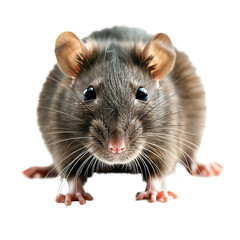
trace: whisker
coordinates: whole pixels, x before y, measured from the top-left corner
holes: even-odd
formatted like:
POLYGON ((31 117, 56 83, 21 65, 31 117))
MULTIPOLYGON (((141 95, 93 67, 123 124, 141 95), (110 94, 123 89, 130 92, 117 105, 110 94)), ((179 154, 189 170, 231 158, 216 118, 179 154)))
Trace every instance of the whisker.
POLYGON ((76 145, 71 148, 70 149, 71 144, 72 146, 76 140, 72 140, 74 141, 71 141, 71 143, 69 143, 67 147, 65 149, 62 155, 61 154, 61 158, 66 154, 73 150, 75 148, 81 146, 81 143, 80 143, 76 145))
POLYGON ((94 119, 97 120, 94 113, 86 106, 84 102, 81 102, 83 106, 87 109, 94 119))
MULTIPOLYGON (((64 161, 71 156, 79 151, 80 151, 84 148, 86 147, 81 147, 83 148, 78 149, 75 151, 71 153, 63 159, 60 161, 55 165, 54 165, 52 169, 50 170, 49 171, 45 177, 46 179, 48 177, 51 172, 55 169, 64 161)), ((57 175, 59 176, 61 172, 57 175)))
MULTIPOLYGON (((145 156, 143 154, 140 154, 143 159, 143 160, 146 160, 149 164, 150 165, 156 178, 158 175, 157 175, 156 171, 153 165, 152 165, 151 161, 147 160, 150 159, 147 155, 145 156), (147 156, 148 158, 146 158, 147 156)), ((160 169, 159 169, 160 170, 160 169)), ((161 172, 161 171, 160 172, 161 172)))
MULTIPOLYGON (((130 125, 130 123, 133 117, 132 116, 133 112, 134 114, 134 108, 135 98, 133 98, 131 106, 131 110, 129 112, 129 116, 128 123, 129 123, 126 130, 127 131, 130 125)), ((140 74, 141 75, 140 71, 134 79, 137 79, 137 83, 133 82, 137 85, 135 86, 139 86, 139 83, 141 78, 140 74)), ((135 120, 136 122, 136 119, 135 120)))
MULTIPOLYGON (((198 169, 197 165, 190 155, 188 153, 178 146, 170 141, 171 140, 167 141, 164 138, 158 141, 162 141, 166 143, 170 144, 174 146, 180 150, 186 162, 186 164, 180 159, 179 158, 180 163, 184 165, 186 169, 188 169, 190 173, 191 169, 191 167, 190 169, 188 158, 187 160, 186 155, 193 163, 193 165, 194 163, 197 169, 198 169)), ((198 171, 200 172, 199 169, 198 171)), ((156 140, 158 140, 157 138, 156 140)))
POLYGON ((158 127, 160 126, 156 127, 146 128, 144 129, 147 130, 158 128, 160 130, 170 130, 177 131, 187 134, 187 135, 196 136, 197 139, 197 135, 189 132, 187 131, 181 130, 183 129, 173 128, 169 128, 162 126, 164 127, 158 127))
POLYGON ((148 179, 150 184, 150 189, 149 189, 151 192, 151 180, 150 173, 149 169, 147 165, 140 155, 139 154, 139 158, 147 172, 148 172, 148 176, 146 173, 146 179, 148 179))
POLYGON ((46 77, 49 78, 49 79, 54 81, 63 87, 67 90, 69 91, 74 95, 78 97, 80 97, 76 95, 71 89, 67 87, 60 81, 50 76, 46 77))
POLYGON ((87 167, 85 172, 84 175, 86 178, 88 176, 88 172, 91 165, 93 165, 94 161, 95 163, 95 158, 93 157, 93 153, 91 156, 92 158, 90 162, 87 167))
MULTIPOLYGON (((61 79, 63 77, 59 75, 54 71, 52 71, 51 74, 53 74, 59 79, 61 79)), ((60 71, 61 75, 64 75, 59 68, 58 66, 58 68, 60 71)), ((49 76, 48 75, 48 77, 49 77, 49 76)))
POLYGON ((51 143, 48 143, 49 146, 57 144, 63 142, 72 140, 85 139, 89 139, 90 135, 89 137, 73 137, 61 140, 51 143))
MULTIPOLYGON (((66 174, 68 170, 72 164, 73 164, 73 165, 69 172, 67 176, 65 176, 66 181, 69 177, 71 173, 74 168, 81 160, 88 152, 88 149, 86 149, 86 151, 78 155, 71 163, 66 170, 66 174)), ((91 154, 90 156, 85 159, 80 166, 80 167, 85 165, 92 156, 91 154)), ((74 180, 74 184, 77 180, 78 175, 79 177, 78 172, 79 168, 75 174, 74 180)), ((77 188, 77 184, 75 184, 76 189, 77 188)), ((77 192, 77 189, 76 190, 77 192)))
MULTIPOLYGON (((79 159, 81 159, 81 156, 82 158, 84 152, 82 153, 81 153, 73 160, 66 165, 58 175, 62 176, 60 175, 64 172, 65 172, 64 174, 65 176, 61 178, 66 180, 65 181, 65 182, 62 181, 64 180, 62 180, 58 189, 57 195, 59 195, 62 190, 63 186, 64 188, 64 182, 65 184, 66 183, 71 172, 74 167, 77 163, 79 159), (69 172, 69 173, 66 178, 66 174, 71 165, 73 165, 73 163, 74 165, 69 172), (74 163, 75 162, 76 162, 75 165, 74 163)), ((87 149, 85 152, 86 155, 87 151, 87 149)))
MULTIPOLYGON (((178 111, 173 113, 168 114, 152 120, 150 121, 148 121, 142 124, 131 132, 130 135, 130 136, 136 131, 140 128, 147 124, 150 124, 158 120, 164 119, 176 114, 177 114, 190 111, 193 110, 205 109, 205 107, 200 107, 198 108, 193 108, 185 110, 178 111)), ((147 129, 158 128, 155 126, 151 128, 147 128, 147 129)), ((142 118, 139 120, 140 121, 142 118)), ((201 126, 204 127, 206 126, 201 126)))
POLYGON ((163 158, 163 157, 160 156, 156 153, 152 151, 147 148, 143 147, 145 148, 142 148, 156 156, 158 158, 168 167, 171 172, 172 172, 173 169, 171 167, 163 158))
POLYGON ((76 120, 80 122, 84 122, 84 121, 74 116, 64 112, 51 108, 43 106, 39 106, 39 108, 41 108, 53 111, 67 116, 71 117, 71 118, 76 120))
MULTIPOLYGON (((156 139, 156 140, 167 143, 168 144, 170 144, 178 149, 179 149, 183 156, 186 162, 187 163, 185 163, 178 157, 174 154, 182 165, 187 169, 189 170, 189 173, 191 171, 191 167, 190 167, 188 159, 190 160, 191 160, 191 161, 197 169, 200 175, 201 175, 201 173, 196 163, 188 153, 178 146, 169 140, 170 141, 164 140, 167 138, 163 138, 160 140, 161 139, 156 139), (188 158, 187 160, 186 155, 188 158)), ((160 146, 153 144, 157 147, 158 147, 160 146)), ((191 148, 193 150, 196 152, 197 152, 196 150, 191 148)))
POLYGON ((185 74, 174 81, 175 84, 185 78, 188 77, 193 74, 196 74, 195 68, 194 70, 190 70, 185 73, 185 74))
MULTIPOLYGON (((79 160, 80 157, 82 157, 87 154, 88 150, 88 149, 85 150, 77 155, 74 159, 69 162, 59 173, 60 176, 64 171, 64 178, 66 178, 66 174, 68 170, 71 166, 72 165, 78 160, 79 160)), ((70 153, 68 157, 74 154, 70 153)), ((73 169, 76 164, 75 164, 71 170, 73 169)), ((83 147, 81 149, 85 148, 87 147, 83 147)), ((74 152, 80 151, 78 150, 74 152)), ((68 175, 69 177, 69 174, 68 175)))
POLYGON ((198 107, 194 108, 188 108, 187 110, 183 110, 172 113, 170 113, 166 115, 160 117, 150 121, 148 121, 142 124, 141 126, 145 126, 144 125, 152 123, 158 120, 164 119, 173 115, 179 114, 185 112, 187 112, 192 110, 207 109, 204 107, 198 107))
POLYGON ((148 144, 156 147, 164 151, 168 152, 171 156, 175 158, 180 162, 186 166, 184 167, 190 167, 186 165, 185 165, 183 161, 182 163, 182 160, 176 155, 170 151, 163 148, 155 144, 148 142, 148 144))
POLYGON ((80 100, 79 102, 85 107, 94 118, 96 120, 94 113, 86 106, 80 97, 69 88, 67 87, 61 82, 49 76, 48 78, 56 82, 69 91, 79 100, 80 100))
MULTIPOLYGON (((88 149, 83 153, 82 153, 73 160, 72 162, 75 162, 69 172, 67 176, 65 177, 66 179, 67 180, 75 166, 79 163, 77 162, 81 162, 79 161, 88 153, 88 149)), ((86 158, 89 159, 90 155, 89 157, 86 158)))
MULTIPOLYGON (((171 138, 171 137, 175 139, 180 139, 180 140, 185 142, 191 145, 192 146, 197 148, 198 150, 199 146, 189 141, 184 138, 177 136, 169 134, 161 133, 156 134, 158 135, 151 133, 147 133, 148 136, 152 136, 156 137, 161 136, 166 136, 171 138)), ((146 133, 141 134, 144 135, 146 135, 146 133)), ((189 146, 188 146, 189 148, 191 147, 189 146)), ((191 149, 193 150, 192 147, 191 149)))
POLYGON ((94 168, 95 169, 97 165, 99 160, 95 157, 94 156, 95 161, 93 165, 91 175, 95 174, 93 173, 97 171, 95 170, 94 172, 94 168))
MULTIPOLYGON (((138 123, 140 121, 148 114, 154 109, 158 106, 160 105, 170 98, 173 97, 179 93, 180 93, 184 90, 179 90, 181 91, 178 91, 170 95, 158 103, 154 105, 151 109, 146 112, 142 117, 138 119, 138 123)), ((185 90, 187 90, 186 88, 185 90)))
MULTIPOLYGON (((155 162, 146 154, 144 153, 142 153, 142 155, 155 165, 155 166, 159 172, 162 178, 164 178, 164 176, 162 172, 155 162)), ((157 178, 157 175, 156 176, 157 178)))
POLYGON ((178 94, 183 92, 187 90, 189 90, 192 88, 184 88, 186 89, 182 89, 170 95, 158 103, 156 104, 141 117, 137 122, 141 121, 142 119, 154 109, 158 106, 165 102, 169 99, 177 95, 178 94))
POLYGON ((135 166, 133 167, 135 171, 134 172, 134 173, 138 173, 139 171, 138 172, 138 167, 135 161, 135 159, 133 159, 132 164, 135 166))
MULTIPOLYGON (((88 162, 91 160, 92 162, 93 154, 95 153, 93 153, 85 159, 78 169, 75 175, 74 181, 76 181, 78 176, 80 176, 82 172, 82 171, 84 168, 84 167, 87 163, 88 162)), ((85 177, 85 174, 84 175, 85 177)))
MULTIPOLYGON (((67 128, 65 125, 64 128, 52 127, 51 125, 51 131, 73 131, 73 129, 71 128, 67 128)), ((49 127, 49 123, 48 125, 41 125, 41 129, 45 129, 46 127, 47 131, 49 127)))
POLYGON ((72 134, 77 134, 80 132, 76 131, 63 131, 59 132, 56 132, 44 133, 41 135, 46 136, 58 134, 69 134, 74 133, 72 134))
MULTIPOLYGON (((179 162, 180 160, 180 163, 186 167, 186 170, 187 168, 190 172, 191 169, 189 165, 188 160, 186 158, 186 154, 188 157, 193 163, 197 167, 196 163, 193 160, 190 155, 181 148, 172 142, 171 143, 171 138, 169 141, 165 141, 170 138, 162 137, 158 137, 162 139, 156 139, 156 141, 159 141, 167 143, 172 145, 178 149, 179 149, 183 156, 186 162, 186 165, 178 156, 177 158, 179 162)), ((194 149, 187 145, 182 143, 182 144, 186 146, 192 150, 196 152, 198 151, 194 149)), ((156 146, 160 148, 160 146, 153 144, 156 146)))
MULTIPOLYGON (((160 137, 163 135, 161 133, 158 137, 158 138, 165 139, 170 139, 170 141, 173 140, 179 142, 180 142, 180 140, 178 140, 175 138, 172 139, 171 137, 165 137, 165 134, 164 137, 160 137)), ((183 145, 195 152, 199 151, 193 148, 187 144, 181 141, 182 146, 183 145)), ((195 145, 196 148, 199 148, 199 146, 193 143, 192 142, 193 147, 195 145)), ((189 143, 191 143, 190 140, 189 143)))
MULTIPOLYGON (((145 164, 143 164, 141 155, 139 155, 138 158, 142 164, 143 169, 142 173, 144 171, 145 176, 144 174, 145 177, 146 175, 146 179, 150 174, 150 172, 148 175, 147 170, 145 164)), ((139 162, 140 166, 141 166, 141 165, 139 162)))
POLYGON ((135 120, 135 122, 136 122, 138 118, 144 110, 146 107, 151 101, 155 95, 158 91, 158 89, 159 91, 167 78, 166 76, 158 87, 154 92, 150 99, 148 101, 144 106, 140 112, 137 116, 135 120))
POLYGON ((101 163, 99 162, 101 161, 97 160, 96 172, 99 172, 101 163))
POLYGON ((138 167, 140 172, 142 175, 143 176, 144 176, 143 171, 141 165, 138 160, 138 157, 133 160, 136 162, 136 163, 138 167))
POLYGON ((155 126, 151 128, 147 128, 145 129, 149 129, 161 127, 179 127, 177 126, 182 127, 195 127, 193 128, 197 127, 201 128, 205 128, 207 126, 201 125, 196 125, 182 124, 174 124, 170 125, 163 125, 155 126))

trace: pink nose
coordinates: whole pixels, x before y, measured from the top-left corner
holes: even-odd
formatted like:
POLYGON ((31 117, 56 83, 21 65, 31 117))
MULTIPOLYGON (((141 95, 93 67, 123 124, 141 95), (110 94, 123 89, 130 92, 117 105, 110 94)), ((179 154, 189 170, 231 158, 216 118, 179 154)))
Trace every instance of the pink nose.
POLYGON ((118 139, 112 139, 109 141, 108 148, 110 152, 115 153, 121 153, 125 151, 126 149, 126 144, 124 139, 122 138, 118 139))

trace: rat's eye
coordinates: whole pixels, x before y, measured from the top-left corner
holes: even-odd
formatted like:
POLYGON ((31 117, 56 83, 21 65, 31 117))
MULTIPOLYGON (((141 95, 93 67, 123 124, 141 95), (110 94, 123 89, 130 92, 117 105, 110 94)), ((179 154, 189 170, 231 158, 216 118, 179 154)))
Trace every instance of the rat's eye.
POLYGON ((148 99, 148 93, 146 89, 142 87, 139 87, 136 93, 136 99, 143 100, 143 101, 147 101, 148 99))
POLYGON ((95 90, 92 86, 89 86, 88 88, 83 91, 83 97, 84 101, 95 99, 96 99, 96 95, 95 90))

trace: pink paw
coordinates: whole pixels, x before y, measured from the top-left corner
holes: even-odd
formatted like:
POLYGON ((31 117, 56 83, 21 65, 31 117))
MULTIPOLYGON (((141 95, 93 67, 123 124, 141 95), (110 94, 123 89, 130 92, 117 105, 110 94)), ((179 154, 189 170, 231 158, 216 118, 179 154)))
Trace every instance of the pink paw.
POLYGON ((61 194, 56 197, 56 202, 61 203, 65 203, 66 206, 70 206, 72 203, 72 201, 80 201, 78 202, 82 205, 86 203, 86 200, 90 201, 94 199, 93 198, 89 193, 83 192, 78 192, 74 193, 69 193, 65 195, 61 194))
POLYGON ((171 199, 176 199, 178 197, 177 194, 176 194, 171 191, 162 190, 160 191, 148 191, 142 192, 137 194, 136 200, 140 200, 147 199, 150 201, 148 202, 154 202, 158 201, 163 202, 168 202, 170 198, 171 199))
POLYGON ((56 174, 55 173, 53 170, 51 173, 52 166, 42 167, 38 167, 34 166, 36 167, 31 167, 23 171, 23 173, 26 177, 31 178, 39 178, 50 177, 56 174))
POLYGON ((219 176, 221 173, 223 169, 223 166, 222 166, 216 162, 212 162, 214 163, 202 164, 198 164, 200 163, 193 164, 191 168, 192 174, 192 175, 197 176, 211 177, 212 176, 219 176))

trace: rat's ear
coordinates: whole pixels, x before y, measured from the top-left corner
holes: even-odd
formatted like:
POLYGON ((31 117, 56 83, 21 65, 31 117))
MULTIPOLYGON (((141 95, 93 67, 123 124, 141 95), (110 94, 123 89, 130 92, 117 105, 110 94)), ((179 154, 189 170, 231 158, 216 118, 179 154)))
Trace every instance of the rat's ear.
POLYGON ((67 75, 71 77, 76 77, 84 67, 85 63, 89 63, 89 58, 92 52, 76 35, 71 32, 63 32, 63 33, 59 35, 56 41, 55 48, 55 52, 58 64, 62 71, 67 75))
POLYGON ((174 65, 175 61, 176 53, 171 41, 169 37, 163 33, 159 33, 152 38, 142 50, 141 53, 141 60, 149 70, 155 81, 157 82, 165 77, 172 69, 174 65))

